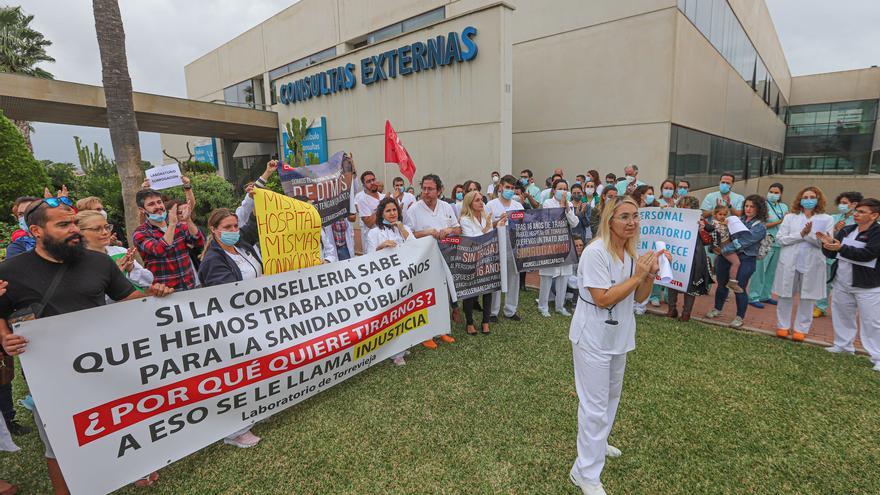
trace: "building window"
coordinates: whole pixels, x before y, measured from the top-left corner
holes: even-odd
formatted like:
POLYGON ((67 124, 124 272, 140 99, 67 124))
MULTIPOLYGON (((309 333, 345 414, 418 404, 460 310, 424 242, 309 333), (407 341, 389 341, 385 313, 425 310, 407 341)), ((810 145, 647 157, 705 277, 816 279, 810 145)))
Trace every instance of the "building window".
POLYGON ((785 121, 787 104, 783 96, 779 95, 778 87, 757 52, 744 29, 726 0, 677 0, 678 8, 707 39, 731 66, 781 120, 785 121))
POLYGON ((671 134, 668 173, 673 180, 688 179, 693 190, 716 186, 720 175, 727 172, 732 173, 740 180, 778 173, 776 168, 782 157, 780 153, 679 126, 673 124, 671 134))
POLYGON ((224 100, 227 105, 237 106, 251 108, 262 108, 263 100, 263 89, 262 78, 244 81, 230 87, 224 88, 224 100))
MULTIPOLYGON (((784 169, 786 173, 825 174, 868 174, 871 167, 871 153, 878 109, 878 100, 862 100, 843 102, 792 106, 788 108, 789 122, 786 139, 784 169)), ((782 101, 779 105, 788 105, 782 101)))
POLYGON ((351 49, 355 49, 380 42, 403 33, 414 31, 426 26, 445 19, 445 7, 440 7, 397 23, 388 26, 348 42, 351 49))
MULTIPOLYGON (((269 80, 273 81, 285 75, 299 71, 321 62, 322 61, 336 56, 337 51, 335 46, 289 63, 275 69, 269 71, 269 80)), ((273 93, 274 96, 274 88, 273 93)))

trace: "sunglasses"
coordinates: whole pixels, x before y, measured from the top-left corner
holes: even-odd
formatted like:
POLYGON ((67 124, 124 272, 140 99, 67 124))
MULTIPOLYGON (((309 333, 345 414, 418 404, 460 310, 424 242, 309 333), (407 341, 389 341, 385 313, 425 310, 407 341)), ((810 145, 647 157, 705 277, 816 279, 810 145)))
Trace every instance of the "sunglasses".
POLYGON ((28 211, 25 213, 24 218, 26 224, 30 225, 29 217, 44 204, 48 205, 51 208, 55 208, 64 205, 71 208, 76 212, 76 208, 72 200, 65 196, 58 197, 46 198, 29 207, 28 211))

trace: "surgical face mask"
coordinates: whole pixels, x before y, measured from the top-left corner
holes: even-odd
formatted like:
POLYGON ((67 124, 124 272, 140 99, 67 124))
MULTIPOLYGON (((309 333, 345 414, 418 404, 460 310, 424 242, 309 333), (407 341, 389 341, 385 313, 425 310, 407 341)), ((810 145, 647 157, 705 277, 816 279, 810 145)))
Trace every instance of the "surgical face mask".
POLYGON ((673 189, 663 189, 662 191, 662 195, 663 197, 668 199, 673 197, 674 191, 673 189))
POLYGON ((677 191, 679 196, 686 196, 688 193, 688 189, 686 188, 678 188, 678 190, 677 191))
POLYGON ((18 224, 21 229, 25 231, 28 231, 27 225, 25 221, 23 216, 19 217, 18 218, 18 224))
POLYGON ((461 192, 457 192, 455 195, 456 200, 458 201, 462 201, 464 197, 464 194, 461 192))
POLYGON ((107 212, 104 210, 99 210, 99 213, 105 218, 103 219, 107 219, 107 212))
POLYGON ((162 222, 166 221, 167 217, 167 211, 166 211, 159 214, 147 214, 148 219, 155 222, 162 222))
POLYGON ((577 181, 572 185, 581 186, 582 186, 582 183, 578 181, 577 181))
POLYGON ((802 198, 800 201, 800 205, 804 208, 810 210, 814 209, 817 205, 819 201, 815 198, 802 198))
POLYGON ((580 201, 583 199, 583 195, 579 193, 575 193, 571 195, 572 199, 576 201, 580 201))
POLYGON ((493 175, 492 178, 492 182, 495 183, 499 182, 500 179, 499 176, 493 175))
POLYGON ((557 201, 562 201, 563 198, 566 197, 567 191, 560 190, 556 190, 558 191, 555 191, 555 197, 557 201))
POLYGON ((633 176, 629 176, 628 174, 625 179, 628 184, 632 183, 637 179, 633 176))
POLYGON ((607 187, 608 186, 615 186, 616 182, 610 180, 606 182, 607 187))
POLYGON ((772 203, 777 203, 780 199, 780 194, 774 193, 769 193, 768 191, 767 197, 768 201, 772 203))
POLYGON ((719 190, 722 194, 726 194, 730 192, 731 188, 730 184, 724 183, 720 183, 719 186, 719 190))
POLYGON ((393 226, 394 224, 394 223, 389 221, 389 220, 383 218, 383 224, 390 226, 393 226))
POLYGON ((584 190, 586 195, 589 196, 591 196, 595 193, 595 189, 593 188, 585 188, 584 190))
POLYGON ((841 203, 839 204, 838 205, 838 209, 841 214, 848 214, 850 209, 848 204, 841 203))
POLYGON ((400 186, 398 189, 401 194, 405 193, 405 186, 400 186))
POLYGON ((652 194, 649 194, 645 195, 645 201, 647 205, 653 204, 655 200, 655 196, 652 194))
POLYGON ((515 194, 515 190, 511 189, 504 189, 501 194, 503 198, 507 200, 511 200, 514 196, 515 194))
POLYGON ((240 231, 222 231, 220 234, 220 242, 225 245, 232 246, 238 243, 240 238, 240 231))
POLYGON ((528 185, 528 179, 526 178, 520 178, 520 184, 524 186, 528 185))

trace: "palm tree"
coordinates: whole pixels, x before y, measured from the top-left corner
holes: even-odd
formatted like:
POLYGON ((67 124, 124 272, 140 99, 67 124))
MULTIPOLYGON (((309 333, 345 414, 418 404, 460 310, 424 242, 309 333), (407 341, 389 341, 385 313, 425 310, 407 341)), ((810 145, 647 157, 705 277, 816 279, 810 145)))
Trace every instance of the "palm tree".
POLYGON ((131 236, 139 223, 138 209, 135 200, 135 196, 141 185, 144 177, 140 164, 140 150, 138 128, 133 106, 132 86, 127 64, 124 29, 117 0, 93 0, 93 7, 97 37, 102 65, 102 78, 105 95, 108 125, 118 174, 121 182, 127 234, 131 236))
MULTIPOLYGON (((40 33, 29 26, 35 16, 23 14, 20 7, 14 7, 2 6, 0 10, 0 72, 17 73, 40 78, 52 79, 53 75, 45 70, 36 66, 42 62, 54 62, 55 60, 44 51, 53 43, 48 40, 40 33)), ((30 136, 33 129, 29 122, 16 120, 15 124, 24 137, 28 149, 33 152, 30 136)))

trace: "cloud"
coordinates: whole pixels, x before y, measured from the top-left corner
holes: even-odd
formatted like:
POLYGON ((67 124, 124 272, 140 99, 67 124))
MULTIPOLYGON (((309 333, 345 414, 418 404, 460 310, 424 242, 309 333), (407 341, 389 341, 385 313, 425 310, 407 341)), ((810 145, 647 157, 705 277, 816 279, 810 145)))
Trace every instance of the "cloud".
MULTIPOLYGON (((135 91, 182 97, 186 96, 184 73, 185 65, 284 9, 298 0, 216 0, 212 1, 137 0, 119 2, 125 30, 129 71, 135 91)), ((21 5, 24 11, 35 16, 32 26, 54 43, 47 51, 57 62, 41 65, 59 80, 101 85, 101 66, 91 0, 24 0, 21 5)), ((107 155, 113 156, 108 129, 35 123, 34 147, 36 158, 78 163, 72 137, 77 134, 87 142, 98 142, 107 155)), ((140 133, 142 159, 161 164, 162 158, 158 134, 140 133)))

